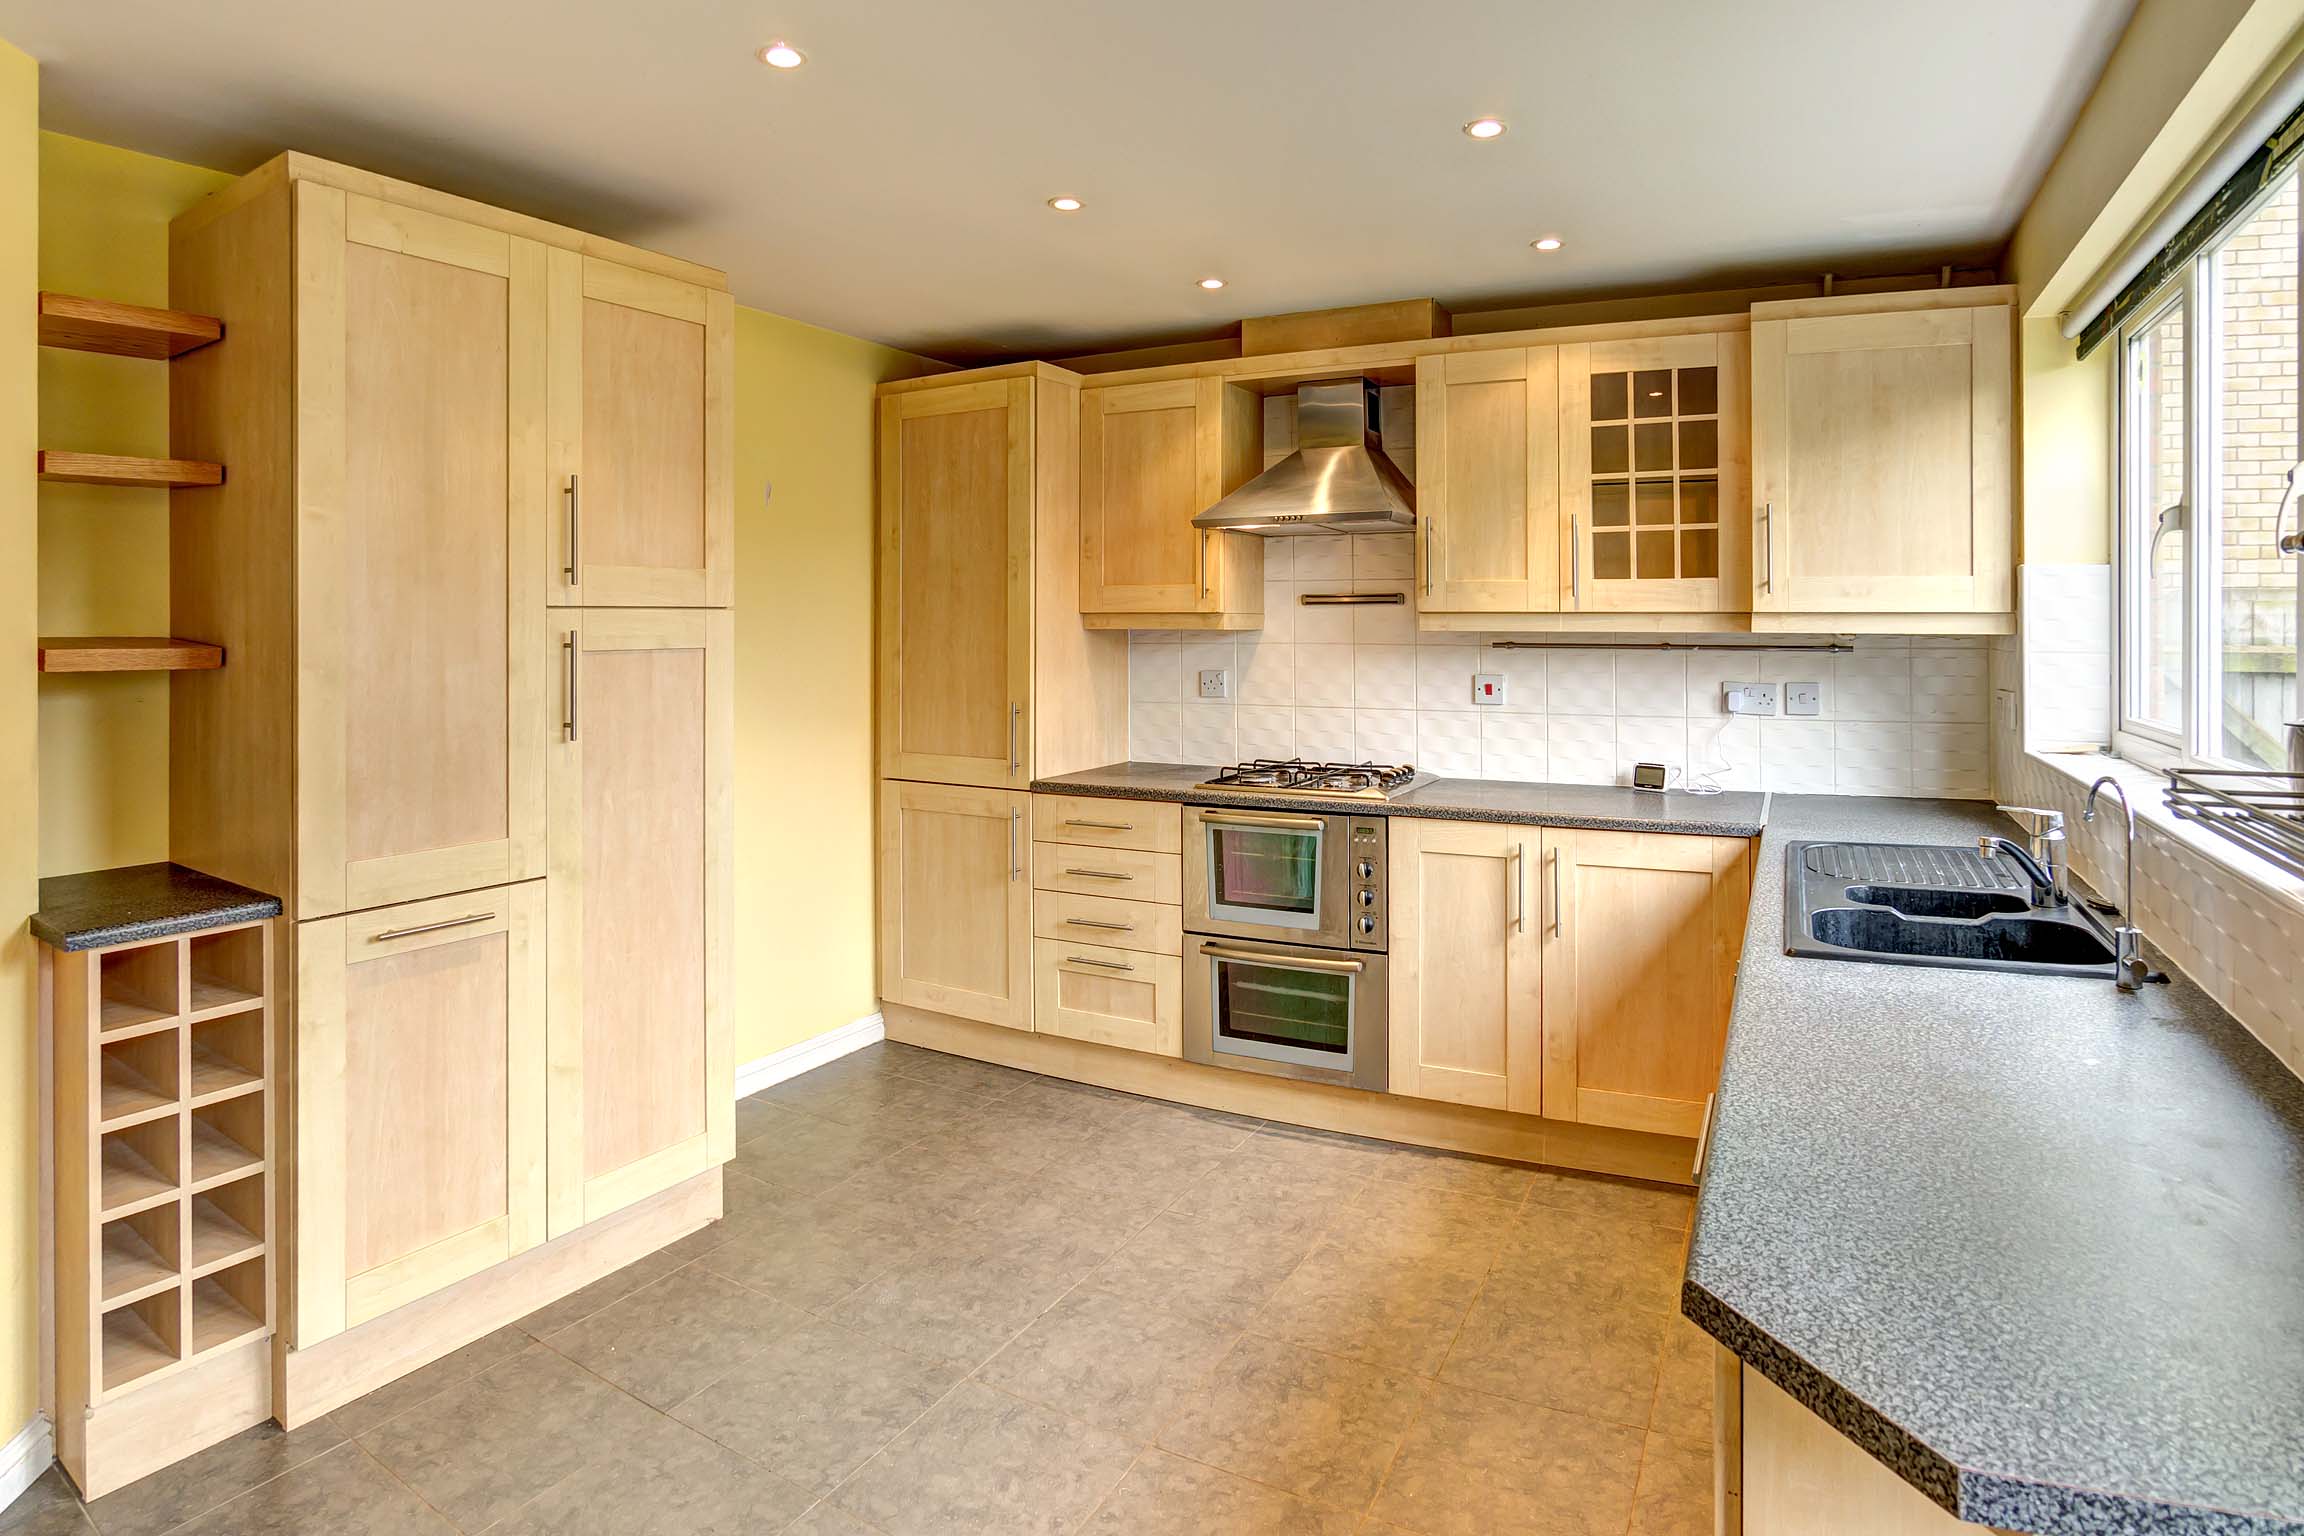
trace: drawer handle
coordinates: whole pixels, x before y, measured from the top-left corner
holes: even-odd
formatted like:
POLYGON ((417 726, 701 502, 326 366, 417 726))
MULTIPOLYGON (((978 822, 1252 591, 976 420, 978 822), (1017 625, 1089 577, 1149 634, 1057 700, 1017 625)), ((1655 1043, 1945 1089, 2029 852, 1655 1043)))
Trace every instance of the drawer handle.
POLYGON ((1134 874, 1077 867, 1067 867, 1062 872, 1067 875, 1081 877, 1121 881, 1131 881, 1135 878, 1134 874))
POLYGON ((1326 823, 1319 817, 1272 815, 1225 811, 1202 811, 1198 819, 1205 825, 1236 826, 1249 828, 1317 832, 1325 831, 1326 823))
POLYGON ((493 912, 480 912, 459 917, 378 932, 370 937, 370 942, 382 942, 425 933, 470 925, 489 921, 498 915, 493 912))
POLYGON ((1084 965, 1117 971, 1133 971, 1135 966, 1123 963, 1074 955, 1066 956, 1066 963, 1084 965))
POLYGON ((1119 823, 1079 819, 1067 819, 1061 824, 1067 827, 1117 831, 1135 831, 1132 823, 1119 823))
POLYGON ((1275 968, 1358 975, 1364 971, 1364 964, 1361 960, 1319 958, 1293 953, 1278 953, 1229 947, 1211 943, 1200 945, 1199 954, 1215 959, 1259 964, 1275 968))
POLYGON ((1067 925, 1087 928, 1120 932, 1134 932, 1136 926, 1132 923, 1115 922, 1091 919, 1068 918, 1064 920, 1067 925))

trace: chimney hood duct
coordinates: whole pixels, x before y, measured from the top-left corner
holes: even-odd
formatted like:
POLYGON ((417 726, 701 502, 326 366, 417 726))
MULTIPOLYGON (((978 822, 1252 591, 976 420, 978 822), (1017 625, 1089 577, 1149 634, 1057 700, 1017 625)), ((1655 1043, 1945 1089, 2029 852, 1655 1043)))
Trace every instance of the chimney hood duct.
POLYGON ((1415 489, 1382 448, 1377 384, 1367 379, 1304 385, 1297 392, 1298 449, 1195 517, 1195 528, 1256 533, 1271 536, 1401 533, 1415 528, 1415 489))

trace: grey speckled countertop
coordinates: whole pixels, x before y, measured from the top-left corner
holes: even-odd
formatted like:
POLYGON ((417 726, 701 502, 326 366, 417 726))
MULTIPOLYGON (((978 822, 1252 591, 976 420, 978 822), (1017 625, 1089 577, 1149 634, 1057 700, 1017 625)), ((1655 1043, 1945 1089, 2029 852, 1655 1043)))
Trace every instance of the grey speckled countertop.
POLYGON ((2304 1534, 2304 1082, 2182 978, 2131 997, 2100 981, 1792 958, 1782 954, 1783 842, 1811 838, 1953 844, 2008 825, 1979 803, 1776 796, 1759 854, 1742 968, 1683 1296, 1683 1310, 1733 1351, 1948 1510, 1968 1521, 2032 1533, 2304 1534))
POLYGON ((60 950, 76 951, 165 938, 278 915, 283 908, 279 899, 174 863, 155 863, 43 878, 39 883, 40 905, 28 924, 34 937, 60 950))
MULTIPOLYGON (((1328 803, 1357 815, 1394 815, 1436 819, 1481 820, 1586 829, 1648 831, 1739 837, 1757 837, 1767 819, 1768 795, 1743 791, 1700 797, 1680 791, 1648 792, 1613 786, 1589 786, 1440 778, 1390 802, 1337 801, 1328 803)), ((1199 792, 1196 787, 1220 770, 1213 766, 1130 762, 1032 782, 1033 791, 1277 809, 1305 809, 1307 797, 1229 792, 1199 792)))

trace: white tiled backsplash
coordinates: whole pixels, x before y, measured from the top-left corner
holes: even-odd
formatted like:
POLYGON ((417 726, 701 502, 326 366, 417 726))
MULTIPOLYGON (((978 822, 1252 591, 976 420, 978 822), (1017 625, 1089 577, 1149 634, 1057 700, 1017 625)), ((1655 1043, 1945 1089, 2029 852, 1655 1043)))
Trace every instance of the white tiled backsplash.
POLYGON ((1210 763, 1283 756, 1405 762, 1444 776, 1580 783, 1626 783, 1634 761, 1717 768, 1724 788, 1982 798, 1991 792, 1988 649, 1982 638, 1862 637, 1851 655, 1780 651, 1737 654, 1624 649, 1493 650, 1479 634, 1417 632, 1414 605, 1300 607, 1302 592, 1412 592, 1414 561, 1409 535, 1267 539, 1263 630, 1238 636, 1136 631, 1130 638, 1130 757, 1143 761, 1210 763), (1824 712, 1816 717, 1727 717, 1721 685, 1727 682, 1819 682, 1824 712), (1507 701, 1499 708, 1472 705, 1474 674, 1503 674, 1507 701), (1227 671, 1233 698, 1212 704, 1196 697, 1201 670, 1227 671))

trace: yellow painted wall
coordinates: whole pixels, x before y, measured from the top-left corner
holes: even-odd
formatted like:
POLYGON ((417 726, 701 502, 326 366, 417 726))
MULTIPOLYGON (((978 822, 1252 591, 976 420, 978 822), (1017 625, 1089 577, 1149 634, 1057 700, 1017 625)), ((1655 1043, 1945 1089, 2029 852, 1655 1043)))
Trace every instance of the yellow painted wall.
MULTIPOLYGON (((39 836, 42 873, 54 874, 164 859, 167 855, 168 680, 164 672, 45 678, 40 682, 42 810, 39 836)), ((53 133, 40 135, 39 275, 45 289, 164 307, 167 301, 167 229, 175 214, 231 179, 217 172, 53 133)), ((42 634, 153 634, 168 633, 167 492, 45 483, 41 486, 38 613, 42 634)), ((40 432, 46 447, 164 456, 168 446, 168 367, 153 361, 44 349, 39 354, 40 432)))
POLYGON ((750 1061, 875 1012, 873 790, 874 385, 934 368, 915 356, 750 309, 737 310, 736 573, 736 951, 732 986, 737 1061, 750 1061))
POLYGON ((0 1439, 15 1434, 37 1410, 37 1229, 36 952, 24 921, 37 904, 37 698, 33 671, 36 496, 30 465, 37 443, 36 333, 38 164, 37 68, 32 59, 0 40, 0 467, 0 643, 0 905, 0 1104, 0 1439))

